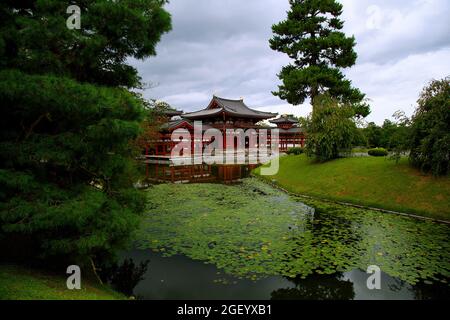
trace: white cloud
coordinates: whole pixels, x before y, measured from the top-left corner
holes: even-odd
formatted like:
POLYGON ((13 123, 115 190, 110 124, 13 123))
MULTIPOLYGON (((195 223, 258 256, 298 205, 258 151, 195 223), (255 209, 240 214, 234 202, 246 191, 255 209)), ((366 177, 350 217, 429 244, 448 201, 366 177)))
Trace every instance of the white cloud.
POLYGON ((291 114, 297 117, 301 116, 305 117, 312 111, 312 107, 309 105, 305 104, 300 106, 294 107, 291 105, 286 103, 284 104, 272 105, 256 108, 261 111, 271 112, 275 112, 279 114, 280 115, 287 114, 291 114))
POLYGON ((389 1, 374 1, 364 0, 360 1, 348 0, 343 0, 344 10, 343 16, 346 22, 345 31, 356 36, 357 44, 356 50, 359 56, 359 63, 379 61, 384 62, 401 59, 411 54, 433 51, 450 45, 450 24, 448 20, 450 13, 450 3, 446 0, 389 1))
POLYGON ((385 118, 390 118, 393 113, 400 109, 404 111, 409 115, 413 114, 418 96, 422 89, 430 80, 442 78, 446 75, 450 74, 450 48, 446 48, 438 51, 412 55, 396 62, 381 64, 368 62, 363 64, 358 65, 348 71, 348 77, 354 80, 354 85, 358 86, 371 99, 372 113, 368 118, 369 121, 374 121, 381 124, 385 118))

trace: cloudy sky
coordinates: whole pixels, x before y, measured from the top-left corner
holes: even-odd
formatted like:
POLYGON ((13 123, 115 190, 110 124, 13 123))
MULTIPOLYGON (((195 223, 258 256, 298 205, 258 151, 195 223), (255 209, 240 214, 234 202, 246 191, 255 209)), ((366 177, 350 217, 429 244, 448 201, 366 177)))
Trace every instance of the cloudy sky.
MULTIPOLYGON (((271 50, 268 45, 273 24, 285 19, 289 4, 287 0, 171 0, 167 8, 172 15, 173 30, 164 36, 157 49, 158 56, 142 61, 133 61, 144 81, 157 85, 144 91, 145 97, 163 100, 180 110, 191 111, 206 107, 213 94, 228 98, 243 98, 248 105, 258 110, 305 115, 311 111, 310 105, 292 106, 271 94, 280 82, 276 76, 282 66, 290 63, 286 55, 271 50)), ((344 71, 348 78, 368 96, 372 107, 372 114, 366 119, 381 124, 385 118, 390 118, 395 111, 401 109, 409 115, 413 113, 418 95, 424 85, 432 79, 440 79, 450 74, 450 0, 341 0, 344 6, 343 19, 345 23, 344 32, 356 36, 358 59, 356 65, 344 71)))

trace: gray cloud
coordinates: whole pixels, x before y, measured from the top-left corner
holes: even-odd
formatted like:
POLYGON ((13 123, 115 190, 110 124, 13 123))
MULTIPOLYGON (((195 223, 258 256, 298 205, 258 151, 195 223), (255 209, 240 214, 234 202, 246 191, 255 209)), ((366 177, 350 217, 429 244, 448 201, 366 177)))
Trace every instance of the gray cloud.
POLYGON ((396 61, 410 55, 439 50, 450 45, 450 24, 447 19, 450 14, 450 2, 446 0, 401 0, 393 1, 381 0, 377 1, 367 0, 343 0, 344 8, 345 32, 355 35, 358 43, 356 49, 359 55, 358 63, 373 62, 384 63, 396 61))
MULTIPOLYGON (((279 82, 276 75, 283 65, 289 64, 289 59, 282 54, 272 51, 268 45, 272 25, 285 18, 289 5, 287 0, 172 0, 167 8, 173 17, 173 31, 164 36, 158 47, 158 56, 144 61, 132 60, 132 64, 137 67, 144 81, 159 84, 143 93, 146 97, 164 100, 175 107, 188 111, 205 107, 213 93, 232 98, 243 97, 249 106, 268 111, 306 115, 310 110, 310 106, 291 106, 271 94, 279 82)), ((402 109, 411 114, 420 89, 432 78, 441 78, 450 73, 449 44, 450 25, 447 18, 450 14, 450 3, 445 0, 390 1, 386 0, 342 0, 344 7, 345 33, 354 34, 358 43, 356 49, 359 55, 358 64, 344 72, 371 99, 373 111, 368 120, 380 123, 398 109, 402 109)))

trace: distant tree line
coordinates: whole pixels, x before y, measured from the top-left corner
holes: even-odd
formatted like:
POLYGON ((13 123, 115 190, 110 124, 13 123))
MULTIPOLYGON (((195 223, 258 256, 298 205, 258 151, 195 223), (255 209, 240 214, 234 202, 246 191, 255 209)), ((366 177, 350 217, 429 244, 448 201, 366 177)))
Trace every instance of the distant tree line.
POLYGON ((366 127, 359 129, 360 133, 360 139, 358 145, 365 146, 371 148, 382 147, 386 149, 391 150, 399 146, 400 142, 399 137, 408 133, 410 126, 405 126, 396 122, 386 119, 381 126, 378 125, 373 122, 368 123, 366 127))
POLYGON ((372 122, 368 124, 365 128, 360 129, 360 142, 369 147, 383 147, 393 152, 394 157, 398 157, 402 152, 409 152, 409 157, 411 164, 424 172, 430 172, 436 175, 444 175, 449 172, 450 146, 450 94, 449 77, 432 81, 429 85, 424 88, 417 102, 417 107, 414 115, 410 118, 406 117, 403 112, 397 112, 393 115, 397 121, 393 122, 387 119, 384 121, 383 125, 379 126, 372 122))
POLYGON ((305 118, 300 118, 299 123, 306 131, 308 137, 306 147, 306 153, 320 161, 325 161, 337 158, 343 153, 348 152, 355 146, 373 148, 384 148, 390 151, 391 157, 398 161, 401 156, 409 154, 410 163, 422 171, 436 175, 444 175, 449 172, 450 150, 450 77, 439 80, 435 80, 425 87, 419 97, 414 115, 410 118, 406 116, 404 112, 398 111, 393 114, 394 121, 386 119, 381 126, 371 122, 362 127, 357 127, 356 123, 355 114, 349 106, 341 104, 329 97, 316 98, 316 112, 305 118))

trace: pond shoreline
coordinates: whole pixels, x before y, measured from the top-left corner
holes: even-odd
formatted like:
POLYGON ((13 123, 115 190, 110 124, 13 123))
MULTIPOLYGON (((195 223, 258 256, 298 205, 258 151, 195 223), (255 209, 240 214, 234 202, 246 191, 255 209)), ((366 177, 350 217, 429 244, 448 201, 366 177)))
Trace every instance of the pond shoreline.
POLYGON ((251 172, 250 176, 275 188, 291 196, 320 201, 336 204, 357 208, 376 211, 384 213, 399 215, 412 218, 450 225, 450 221, 423 216, 402 212, 385 209, 355 204, 347 202, 339 201, 318 197, 296 193, 289 191, 281 186, 251 172))
POLYGON ((250 300, 254 299, 265 300, 351 300, 413 300, 421 298, 428 299, 435 299, 439 296, 438 292, 444 296, 448 296, 448 292, 430 285, 411 285, 382 273, 383 285, 381 290, 372 291, 364 285, 368 275, 364 270, 357 269, 344 273, 338 273, 330 275, 313 275, 305 279, 298 279, 272 275, 257 280, 243 279, 225 273, 213 264, 206 264, 202 261, 193 260, 183 255, 177 255, 166 257, 151 250, 134 250, 122 253, 122 259, 131 258, 137 263, 147 260, 151 260, 151 266, 144 275, 142 280, 134 289, 134 296, 139 300, 169 299, 178 300, 182 299, 197 300, 205 299, 212 300, 250 300), (396 287, 395 291, 389 288, 396 287))
POLYGON ((358 268, 364 270, 370 265, 378 265, 389 275, 405 281, 413 285, 419 281, 442 282, 448 283, 450 268, 448 257, 449 252, 448 231, 449 225, 394 214, 382 215, 377 211, 291 196, 259 179, 249 178, 236 185, 201 184, 173 185, 162 184, 148 190, 148 207, 136 236, 135 249, 150 249, 168 256, 181 254, 192 259, 214 264, 227 273, 240 277, 255 279, 269 275, 278 275, 290 277, 306 277, 312 274, 330 274, 334 272, 346 272, 358 268))
POLYGON ((148 205, 132 250, 124 253, 126 258, 133 258, 138 262, 150 259, 150 267, 143 281, 136 287, 135 296, 147 299, 201 299, 205 297, 223 299, 234 297, 245 299, 434 299, 439 296, 448 297, 450 288, 449 241, 449 226, 403 215, 387 214, 383 215, 374 210, 299 197, 259 179, 251 177, 235 185, 207 184, 161 184, 147 191, 148 205), (382 273, 382 290, 374 292, 366 287, 368 266, 377 265, 382 273))

